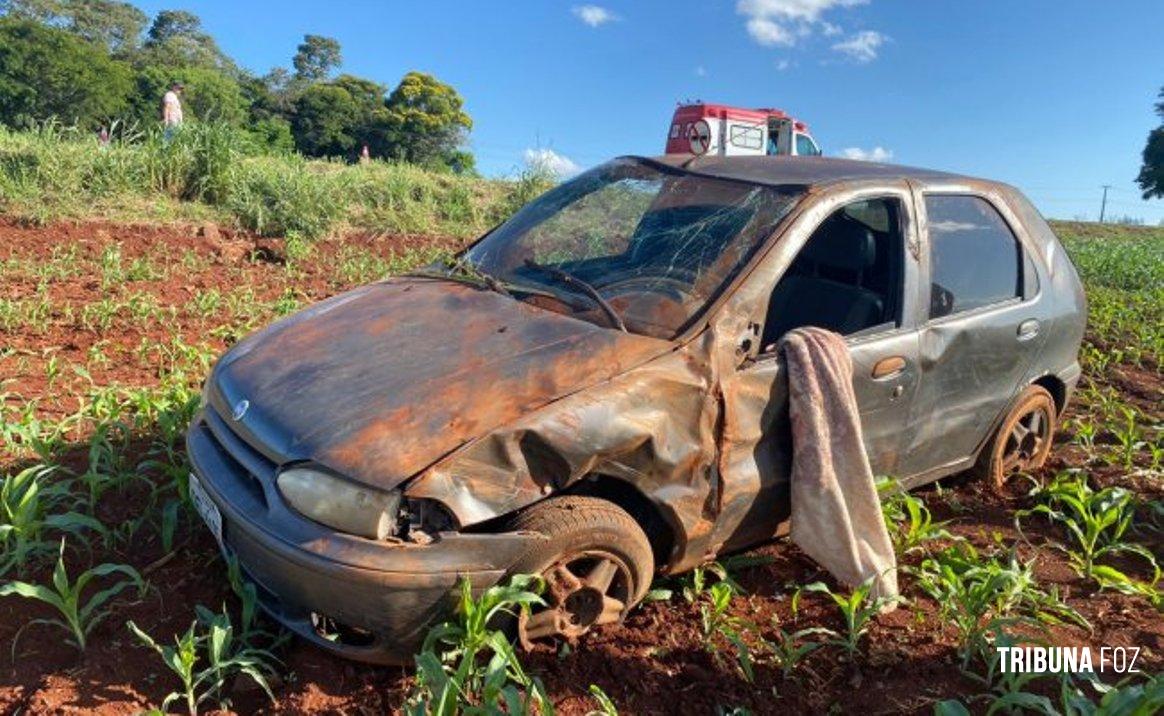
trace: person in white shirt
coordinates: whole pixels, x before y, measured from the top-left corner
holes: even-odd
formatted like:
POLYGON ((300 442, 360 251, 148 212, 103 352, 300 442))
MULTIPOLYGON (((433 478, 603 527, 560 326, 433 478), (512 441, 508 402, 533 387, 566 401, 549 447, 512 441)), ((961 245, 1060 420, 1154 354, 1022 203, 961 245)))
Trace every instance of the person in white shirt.
POLYGON ((166 141, 171 139, 174 133, 183 122, 183 115, 180 97, 184 87, 181 83, 175 82, 165 94, 162 103, 162 119, 166 141))

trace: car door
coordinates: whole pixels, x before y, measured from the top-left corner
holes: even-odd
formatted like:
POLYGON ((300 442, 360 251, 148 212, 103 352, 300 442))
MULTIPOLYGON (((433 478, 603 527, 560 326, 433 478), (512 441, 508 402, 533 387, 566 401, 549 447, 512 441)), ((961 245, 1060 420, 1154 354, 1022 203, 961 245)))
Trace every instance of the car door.
POLYGON ((1007 218, 1005 204, 986 194, 955 190, 920 192, 917 202, 922 225, 924 278, 918 298, 925 316, 919 334, 920 382, 909 419, 901 473, 914 483, 967 467, 1014 394, 1046 337, 1040 319, 1037 279, 1030 256, 1014 227, 1020 224, 1007 218))
MULTIPOLYGON (((789 325, 780 324, 778 334, 798 325, 820 325, 846 334, 853 362, 853 382, 861 417, 865 446, 876 474, 896 473, 902 455, 903 435, 919 376, 915 302, 918 273, 916 224, 907 186, 893 191, 855 193, 832 203, 827 212, 817 212, 801 219, 808 226, 794 227, 786 234, 794 245, 781 248, 786 266, 775 285, 768 283, 765 316, 757 325, 761 351, 723 379, 724 425, 720 464, 723 488, 717 532, 723 532, 727 547, 740 546, 771 536, 788 511, 788 485, 792 456, 786 370, 778 351, 778 336, 767 330, 784 316, 816 302, 814 296, 844 290, 828 282, 816 287, 797 278, 809 270, 797 267, 812 250, 805 249, 834 217, 860 204, 866 212, 871 202, 892 208, 879 214, 885 225, 876 240, 876 262, 883 262, 888 275, 882 289, 889 304, 874 325, 840 327, 827 316, 801 312, 789 325), (793 303, 781 300, 780 292, 794 280, 793 303)), ((850 251, 842 246, 836 260, 839 264, 850 251)), ((814 266, 814 274, 824 270, 814 266)))

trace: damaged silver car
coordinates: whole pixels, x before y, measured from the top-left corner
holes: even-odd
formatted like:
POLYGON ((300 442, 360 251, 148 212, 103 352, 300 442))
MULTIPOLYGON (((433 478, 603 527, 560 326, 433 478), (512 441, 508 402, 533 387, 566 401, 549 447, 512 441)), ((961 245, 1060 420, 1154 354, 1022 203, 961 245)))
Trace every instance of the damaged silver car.
POLYGON ((849 348, 866 452, 874 470, 913 486, 971 468, 998 486, 1013 472, 1037 468, 1048 456, 1056 423, 1078 379, 1086 306, 1078 277, 1059 241, 1026 198, 1003 184, 924 170, 820 157, 617 158, 547 192, 450 261, 338 295, 248 337, 220 358, 205 386, 203 409, 188 432, 192 497, 224 549, 237 557, 269 614, 300 636, 344 657, 379 663, 407 662, 464 577, 479 591, 519 571, 545 575, 547 605, 519 620, 521 639, 576 637, 599 625, 619 621, 642 598, 656 573, 674 573, 788 532, 790 454, 787 371, 776 347, 785 332, 815 325, 844 335, 849 348))

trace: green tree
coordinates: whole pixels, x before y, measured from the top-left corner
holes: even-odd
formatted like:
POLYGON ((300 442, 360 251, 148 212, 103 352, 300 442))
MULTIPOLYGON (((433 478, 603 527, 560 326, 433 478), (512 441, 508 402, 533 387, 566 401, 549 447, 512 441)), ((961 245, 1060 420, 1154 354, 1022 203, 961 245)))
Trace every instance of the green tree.
POLYGON ((190 12, 182 10, 161 10, 156 16, 149 30, 148 36, 150 44, 161 44, 182 37, 197 37, 203 35, 201 21, 198 16, 190 12))
POLYGON ((340 43, 332 38, 318 35, 306 34, 302 43, 298 47, 292 62, 298 78, 309 81, 317 81, 325 79, 337 68, 342 64, 342 57, 340 43))
POLYGON ((124 53, 136 49, 140 42, 142 33, 148 20, 146 14, 132 4, 110 0, 72 0, 66 4, 68 18, 66 29, 86 39, 103 45, 114 53, 124 53))
POLYGON ((192 66, 175 68, 153 65, 143 67, 136 73, 135 82, 136 88, 131 99, 133 118, 146 125, 160 122, 162 97, 175 81, 184 84, 182 103, 186 120, 217 121, 237 126, 245 124, 249 117, 249 104, 238 81, 229 75, 213 68, 192 66))
POLYGON ((234 64, 221 50, 213 38, 203 30, 200 18, 195 14, 182 10, 163 10, 158 13, 148 31, 142 55, 138 60, 142 64, 181 67, 195 66, 216 68, 235 73, 237 69, 234 64))
POLYGON ((1156 104, 1155 108, 1162 121, 1162 125, 1150 131, 1142 156, 1143 163, 1137 179, 1139 185, 1143 193, 1143 199, 1158 198, 1164 198, 1164 87, 1157 96, 1162 100, 1156 104))
POLYGON ((11 125, 20 125, 53 117, 88 128, 93 128, 123 114, 127 109, 127 100, 132 84, 130 66, 111 58, 103 48, 82 40, 65 31, 28 20, 0 19, 0 122, 11 125))
POLYGON ((51 24, 59 21, 66 0, 0 0, 0 11, 11 18, 33 20, 45 24, 51 24))
POLYGON ((148 19, 142 11, 131 4, 114 0, 5 0, 0 3, 0 8, 11 17, 35 20, 44 24, 67 30, 85 39, 105 46, 112 52, 123 52, 132 50, 137 47, 148 19))
POLYGON ((372 143, 371 136, 377 113, 383 113, 385 87, 372 81, 348 75, 341 75, 331 82, 314 84, 306 88, 296 101, 292 126, 297 148, 305 154, 312 156, 353 156, 364 142, 372 143))
POLYGON ((295 103, 304 86, 288 69, 276 66, 258 80, 262 86, 261 100, 264 110, 288 117, 294 112, 295 103))
POLYGON ((247 128, 248 132, 257 148, 269 152, 293 152, 295 148, 295 143, 290 124, 286 119, 276 116, 270 117, 253 121, 247 128))
POLYGON ((467 132, 472 126, 471 117, 463 110, 463 99, 454 88, 425 73, 409 72, 386 100, 383 123, 388 155, 415 164, 449 166, 454 165, 465 166, 465 153, 459 150, 467 132))

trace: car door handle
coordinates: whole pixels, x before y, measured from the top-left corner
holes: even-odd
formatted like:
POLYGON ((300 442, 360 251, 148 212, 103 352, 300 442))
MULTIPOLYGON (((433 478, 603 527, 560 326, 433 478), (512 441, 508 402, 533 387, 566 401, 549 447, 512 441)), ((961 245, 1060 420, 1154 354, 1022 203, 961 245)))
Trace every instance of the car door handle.
POLYGON ((906 361, 903 356, 891 356, 879 360, 873 367, 871 375, 874 380, 886 380, 900 375, 905 371, 906 361))
POLYGON ((1029 319, 1019 324, 1017 331, 1017 338, 1021 341, 1029 340, 1037 336, 1040 330, 1040 322, 1036 319, 1029 319))

